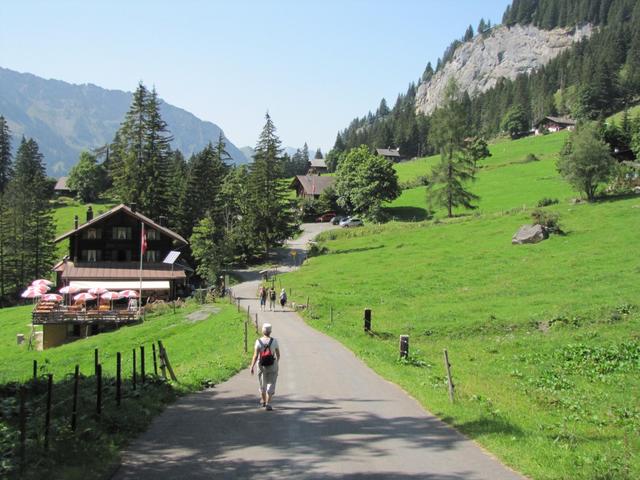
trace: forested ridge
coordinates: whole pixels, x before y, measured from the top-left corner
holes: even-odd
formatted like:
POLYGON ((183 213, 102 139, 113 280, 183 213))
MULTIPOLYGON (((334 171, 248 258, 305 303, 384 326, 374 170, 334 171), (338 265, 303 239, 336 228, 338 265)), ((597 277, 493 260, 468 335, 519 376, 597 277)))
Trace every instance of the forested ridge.
MULTIPOLYGON (((493 88, 473 98, 466 92, 462 92, 460 101, 466 110, 469 135, 491 137, 508 130, 507 125, 514 122, 523 131, 531 128, 536 121, 547 115, 570 116, 579 120, 601 119, 638 101, 640 93, 640 2, 633 0, 516 0, 504 12, 503 25, 532 24, 544 30, 590 23, 597 28, 591 37, 578 43, 535 72, 520 75, 515 80, 503 79, 493 88)), ((329 166, 335 166, 342 152, 363 144, 370 148, 395 147, 406 157, 421 156, 434 153, 429 139, 430 117, 415 112, 415 99, 418 85, 427 81, 452 58, 457 46, 473 37, 473 27, 468 28, 461 40, 455 40, 447 49, 434 70, 429 63, 418 82, 412 82, 405 93, 399 95, 393 107, 389 107, 383 98, 377 110, 352 121, 348 127, 338 133, 333 149, 328 155, 329 166)), ((479 34, 490 35, 491 25, 482 19, 477 29, 479 34)))

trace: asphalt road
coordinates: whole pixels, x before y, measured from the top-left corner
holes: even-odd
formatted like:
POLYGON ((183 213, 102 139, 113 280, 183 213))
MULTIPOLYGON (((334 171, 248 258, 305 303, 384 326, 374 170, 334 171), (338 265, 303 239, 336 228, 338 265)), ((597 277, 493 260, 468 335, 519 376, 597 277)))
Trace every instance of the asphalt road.
MULTIPOLYGON (((524 478, 507 468, 472 442, 427 412, 401 389, 378 376, 338 342, 310 328, 296 313, 279 311, 259 313, 259 321, 273 323, 273 336, 278 339, 282 353, 277 389, 271 413, 258 407, 257 379, 246 370, 215 388, 182 398, 156 419, 149 430, 133 443, 123 455, 122 466, 114 477, 119 480, 132 479, 226 478, 231 479, 415 479, 470 480, 477 479, 508 480, 524 478)), ((255 295, 259 282, 251 281, 235 286, 234 291, 245 308, 250 305, 252 313, 259 310, 255 295)))

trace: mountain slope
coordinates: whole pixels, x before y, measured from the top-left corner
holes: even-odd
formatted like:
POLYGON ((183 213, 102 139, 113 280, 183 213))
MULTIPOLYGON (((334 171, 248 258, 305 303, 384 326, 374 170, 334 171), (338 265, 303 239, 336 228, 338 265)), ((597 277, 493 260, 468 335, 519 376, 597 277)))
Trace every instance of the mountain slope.
POLYGON ((460 89, 469 93, 472 97, 479 93, 485 92, 496 85, 500 78, 515 79, 518 75, 531 72, 544 65, 577 42, 592 35, 593 29, 591 25, 587 24, 575 29, 561 28, 550 30, 543 30, 533 25, 515 25, 511 27, 501 26, 495 28, 488 34, 476 36, 472 41, 464 43, 457 48, 451 60, 428 81, 420 85, 416 94, 415 105, 417 111, 428 115, 436 109, 443 96, 445 88, 451 78, 455 79, 460 89))
MULTIPOLYGON (((14 137, 14 148, 22 135, 34 138, 38 143, 45 157, 48 173, 57 176, 65 174, 76 162, 80 151, 102 146, 111 141, 131 102, 131 93, 117 90, 107 90, 92 84, 76 85, 61 81, 44 79, 28 73, 21 73, 0 67, 0 114, 7 119, 14 137)), ((173 148, 179 149, 187 156, 203 148, 210 141, 215 142, 222 131, 216 124, 198 119, 195 115, 164 102, 161 107, 162 115, 174 137, 173 148)), ((227 150, 235 163, 246 163, 248 158, 227 138, 227 150)))

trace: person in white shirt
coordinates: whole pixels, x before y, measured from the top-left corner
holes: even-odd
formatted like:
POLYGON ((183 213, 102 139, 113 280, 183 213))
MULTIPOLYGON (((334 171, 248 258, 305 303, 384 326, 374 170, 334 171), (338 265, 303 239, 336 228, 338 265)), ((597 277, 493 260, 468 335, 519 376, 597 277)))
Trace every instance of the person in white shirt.
POLYGON ((280 350, 277 340, 271 336, 272 326, 266 322, 262 327, 263 336, 256 340, 253 357, 251 363, 250 371, 253 376, 256 363, 258 363, 259 371, 258 376, 259 386, 259 390, 261 401, 260 405, 267 410, 272 411, 271 400, 275 392, 276 383, 278 374, 278 366, 280 359, 280 350))

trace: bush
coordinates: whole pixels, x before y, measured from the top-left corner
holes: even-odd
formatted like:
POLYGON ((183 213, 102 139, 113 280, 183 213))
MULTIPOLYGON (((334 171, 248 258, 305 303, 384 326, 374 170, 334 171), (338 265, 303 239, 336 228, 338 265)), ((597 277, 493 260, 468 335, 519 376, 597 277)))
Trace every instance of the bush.
POLYGON ((543 225, 549 233, 564 234, 561 228, 559 221, 559 213, 546 211, 540 209, 536 209, 532 212, 531 216, 534 224, 539 225, 543 225))
POLYGON ((537 206, 538 207, 540 208, 556 204, 560 203, 558 199, 554 199, 545 197, 538 201, 537 206))
POLYGON ((539 159, 535 154, 531 153, 529 153, 525 158, 523 163, 537 162, 539 159))

